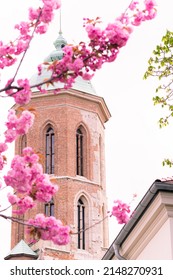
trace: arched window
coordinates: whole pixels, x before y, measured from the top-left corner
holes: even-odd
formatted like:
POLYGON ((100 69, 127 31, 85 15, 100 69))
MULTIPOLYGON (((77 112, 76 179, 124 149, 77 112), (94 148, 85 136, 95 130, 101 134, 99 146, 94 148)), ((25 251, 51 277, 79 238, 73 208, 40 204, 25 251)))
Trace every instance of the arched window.
POLYGON ((20 149, 20 153, 21 155, 23 150, 26 146, 27 148, 27 138, 25 133, 23 136, 22 134, 21 140, 20 149))
POLYGON ((46 131, 46 166, 45 170, 47 174, 54 174, 54 131, 52 127, 48 127, 48 129, 46 131))
POLYGON ((44 212, 46 216, 54 216, 54 202, 52 198, 51 201, 47 203, 45 203, 45 205, 44 212))
POLYGON ((76 174, 82 176, 84 176, 84 136, 82 130, 79 128, 78 127, 76 134, 76 174))
POLYGON ((84 216, 86 216, 85 209, 85 205, 82 199, 81 198, 78 200, 77 209, 77 220, 78 226, 77 224, 78 228, 78 249, 82 249, 85 250, 85 221, 86 217, 84 216))

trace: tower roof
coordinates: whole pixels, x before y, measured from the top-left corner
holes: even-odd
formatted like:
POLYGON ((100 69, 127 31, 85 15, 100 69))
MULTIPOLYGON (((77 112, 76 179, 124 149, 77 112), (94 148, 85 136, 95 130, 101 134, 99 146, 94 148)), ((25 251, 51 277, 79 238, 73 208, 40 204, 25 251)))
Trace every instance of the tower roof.
POLYGON ((62 59, 63 55, 63 47, 68 44, 67 43, 66 39, 62 36, 62 32, 60 30, 58 38, 56 39, 54 43, 55 48, 56 49, 52 51, 48 56, 48 57, 45 58, 44 62, 51 62, 62 59))
MULTIPOLYGON (((55 40, 54 44, 55 48, 44 60, 44 62, 52 62, 57 60, 61 60, 63 56, 63 49, 66 44, 67 46, 67 42, 66 40, 63 36, 61 31, 60 30, 58 38, 55 40)), ((96 94, 95 90, 92 85, 90 81, 86 80, 85 81, 82 77, 78 76, 75 81, 75 82, 71 88, 85 93, 96 94)), ((51 70, 50 72, 46 67, 42 69, 42 71, 41 75, 37 74, 35 74, 31 77, 30 81, 30 85, 32 86, 40 83, 50 78, 52 74, 51 70)), ((55 82, 55 83, 47 85, 47 84, 42 85, 42 88, 46 90, 54 90, 59 88, 60 89, 64 87, 63 83, 59 82, 55 82)), ((33 88, 33 92, 40 91, 36 88, 33 88)))
MULTIPOLYGON (((75 81, 75 82, 71 88, 85 93, 94 94, 95 96, 96 92, 90 81, 82 79, 82 77, 78 76, 75 81)), ((30 82, 30 86, 35 85, 40 83, 44 81, 44 80, 48 80, 51 76, 52 72, 48 70, 46 68, 42 70, 42 74, 41 75, 35 74, 31 77, 30 82)), ((48 90, 63 89, 64 87, 63 83, 59 82, 55 82, 55 83, 47 85, 47 84, 42 85, 42 89, 48 90)), ((33 92, 35 92, 40 91, 36 88, 37 87, 33 88, 33 92)))
POLYGON ((24 242, 26 241, 22 240, 9 252, 9 254, 3 259, 10 259, 14 257, 21 256, 26 256, 36 258, 39 256, 24 242))

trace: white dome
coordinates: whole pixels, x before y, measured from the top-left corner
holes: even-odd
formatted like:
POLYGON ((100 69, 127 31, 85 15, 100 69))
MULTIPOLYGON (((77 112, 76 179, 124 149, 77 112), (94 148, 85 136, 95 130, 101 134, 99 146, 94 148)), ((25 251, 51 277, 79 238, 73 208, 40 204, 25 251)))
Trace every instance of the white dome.
MULTIPOLYGON (((93 94, 96 94, 95 90, 92 85, 90 81, 86 80, 85 81, 82 77, 78 76, 75 81, 75 82, 71 88, 85 93, 93 94)), ((47 80, 51 77, 52 72, 47 70, 46 67, 44 70, 43 68, 41 75, 35 74, 31 77, 30 82, 30 86, 37 85, 47 80)), ((53 84, 46 84, 46 83, 41 86, 42 88, 48 91, 51 90, 59 89, 63 89, 64 85, 64 84, 60 82, 56 82, 53 84)), ((35 92, 39 91, 36 86, 31 90, 34 92, 35 92)))
MULTIPOLYGON (((67 42, 62 35, 62 32, 59 32, 59 36, 58 37, 54 43, 55 49, 45 58, 44 62, 51 62, 62 59, 63 55, 63 48, 67 43, 67 42)), ((85 93, 96 94, 96 93, 90 81, 86 80, 85 80, 80 76, 76 78, 75 82, 71 88, 85 93)), ((42 69, 42 71, 41 75, 35 74, 31 77, 30 82, 31 86, 40 84, 41 83, 46 80, 50 79, 52 73, 53 72, 49 71, 46 67, 42 69)), ((63 89, 64 85, 64 84, 60 82, 56 82, 52 85, 53 84, 47 84, 41 85, 42 89, 48 90, 63 89)), ((36 86, 31 91, 35 92, 39 91, 36 86)))

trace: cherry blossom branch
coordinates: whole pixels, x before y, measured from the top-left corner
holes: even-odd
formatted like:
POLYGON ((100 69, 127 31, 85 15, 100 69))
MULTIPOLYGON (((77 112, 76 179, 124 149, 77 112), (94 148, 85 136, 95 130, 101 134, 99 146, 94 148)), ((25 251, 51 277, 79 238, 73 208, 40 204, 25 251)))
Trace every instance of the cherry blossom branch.
MULTIPOLYGON (((22 218, 15 217, 13 216, 9 216, 2 214, 0 214, 0 217, 7 220, 11 220, 13 222, 24 225, 24 226, 31 227, 32 227, 33 229, 33 225, 28 223, 28 221, 27 221, 22 218)), ((50 228, 46 227, 48 228, 45 228, 38 226, 35 225, 34 228, 35 228, 37 229, 46 231, 50 228)))
POLYGON ((16 77, 23 62, 27 52, 30 46, 30 44, 34 37, 35 32, 41 16, 42 12, 42 11, 41 9, 35 24, 31 35, 26 47, 25 51, 24 51, 21 59, 14 75, 14 76, 11 81, 10 85, 12 85, 12 84, 14 81, 16 77))
POLYGON ((17 223, 25 225, 25 226, 29 226, 27 222, 26 224, 22 219, 16 217, 10 216, 8 216, 4 214, 0 214, 0 217, 6 219, 7 220, 11 220, 13 222, 17 222, 17 223))
POLYGON ((11 205, 10 205, 5 208, 1 210, 0 209, 0 213, 4 212, 13 206, 11 205))

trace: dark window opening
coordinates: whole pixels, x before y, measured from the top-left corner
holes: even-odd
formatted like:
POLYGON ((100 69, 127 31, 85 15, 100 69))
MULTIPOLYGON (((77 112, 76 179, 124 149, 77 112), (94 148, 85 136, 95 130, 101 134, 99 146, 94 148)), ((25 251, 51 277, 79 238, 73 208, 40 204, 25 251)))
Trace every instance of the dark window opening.
POLYGON ((78 128, 76 135, 76 171, 77 175, 84 176, 84 172, 83 161, 84 161, 83 154, 83 134, 81 130, 79 129, 78 128))
POLYGON ((78 249, 81 249, 85 250, 85 206, 82 200, 80 199, 79 199, 77 207, 78 224, 78 249))
POLYGON ((46 168, 46 173, 49 174, 54 174, 54 132, 52 128, 50 126, 47 130, 46 135, 46 166, 45 170, 46 168))
POLYGON ((22 154, 23 150, 23 149, 27 147, 27 139, 26 134, 24 134, 21 139, 20 153, 22 154))
POLYGON ((44 211, 45 215, 49 217, 50 216, 54 216, 54 205, 53 198, 50 202, 46 203, 45 202, 45 207, 44 211))

